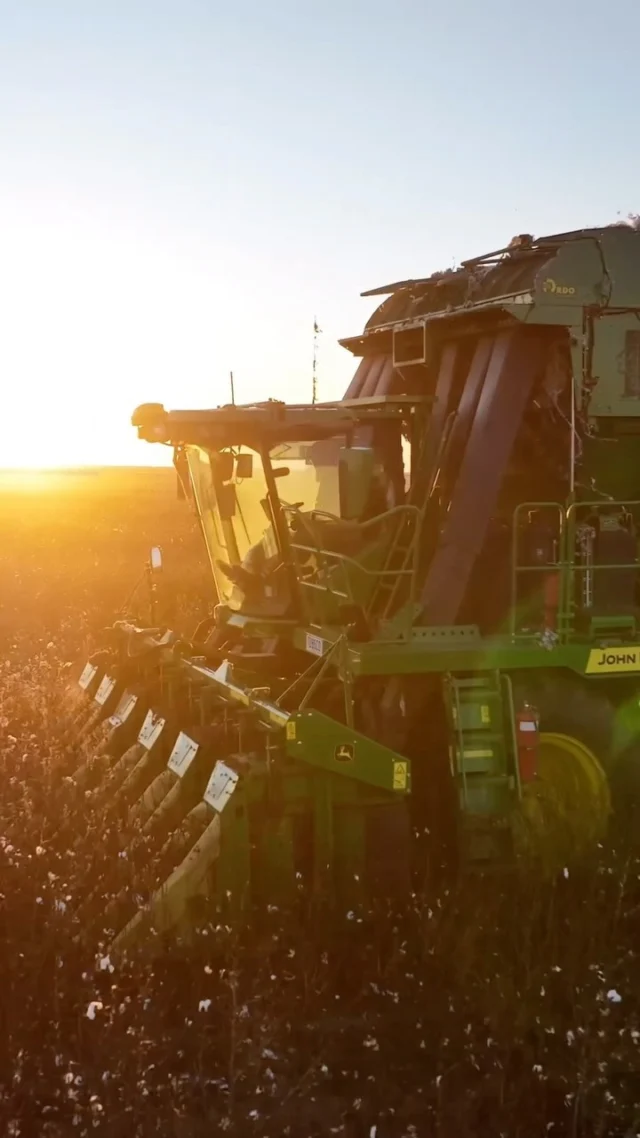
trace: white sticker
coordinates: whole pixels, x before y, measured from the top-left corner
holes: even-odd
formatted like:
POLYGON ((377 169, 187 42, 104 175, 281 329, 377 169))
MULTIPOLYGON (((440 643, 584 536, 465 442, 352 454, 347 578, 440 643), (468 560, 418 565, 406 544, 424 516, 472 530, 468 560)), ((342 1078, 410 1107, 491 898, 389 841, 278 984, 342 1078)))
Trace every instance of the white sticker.
POLYGON ((527 721, 521 721, 518 725, 519 731, 524 732, 528 732, 532 733, 537 731, 537 727, 535 722, 527 721))
POLYGON ((138 742, 148 750, 152 748, 159 737, 165 725, 165 719, 157 715, 150 709, 146 716, 138 736, 138 742))
POLYGON ((119 727, 125 722, 133 710, 137 702, 137 695, 125 690, 116 708, 114 713, 109 719, 110 726, 119 727))
POLYGON ((104 706, 104 705, 114 689, 116 682, 115 678, 105 675, 102 680, 95 694, 94 699, 100 706, 104 706))
POLYGON ((87 663, 84 668, 79 678, 78 683, 81 689, 86 690, 94 678, 97 672, 97 665, 92 665, 91 663, 87 663))
POLYGON ((219 813, 223 811, 236 788, 240 775, 221 761, 217 761, 204 794, 204 800, 219 813))
POLYGON ((322 639, 318 636, 307 633, 306 636, 306 651, 317 656, 323 656, 324 652, 324 644, 322 639))
POLYGON ((168 768, 181 778, 188 769, 196 755, 200 745, 194 741, 187 735, 183 732, 180 732, 168 761, 168 768))

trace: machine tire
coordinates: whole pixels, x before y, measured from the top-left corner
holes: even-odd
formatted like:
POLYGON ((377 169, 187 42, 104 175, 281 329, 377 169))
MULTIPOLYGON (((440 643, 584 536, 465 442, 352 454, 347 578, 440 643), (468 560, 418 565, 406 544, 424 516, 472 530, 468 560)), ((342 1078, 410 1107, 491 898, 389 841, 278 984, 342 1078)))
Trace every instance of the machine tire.
POLYGON ((534 689, 534 700, 540 715, 540 731, 567 735, 577 739, 594 753, 608 773, 612 762, 611 750, 612 746, 614 707, 607 695, 596 688, 589 690, 584 685, 565 678, 545 677, 534 689))
POLYGON ((540 732, 564 735, 575 739, 594 754, 606 773, 611 795, 613 814, 616 821, 626 823, 640 812, 640 738, 631 740, 621 750, 616 743, 615 734, 616 706, 609 694, 596 683, 580 682, 579 678, 546 676, 522 686, 514 679, 514 692, 516 700, 527 691, 540 712, 540 732))

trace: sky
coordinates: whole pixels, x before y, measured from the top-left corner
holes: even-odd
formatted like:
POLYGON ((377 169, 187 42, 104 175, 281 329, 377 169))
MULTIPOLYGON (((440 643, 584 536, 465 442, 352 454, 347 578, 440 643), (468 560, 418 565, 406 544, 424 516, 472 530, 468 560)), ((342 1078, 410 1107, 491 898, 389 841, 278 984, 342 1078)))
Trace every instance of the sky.
POLYGON ((363 289, 430 272, 507 243, 516 232, 537 234, 610 222, 640 208, 640 150, 636 141, 636 109, 640 100, 640 6, 637 1, 539 0, 533 7, 506 0, 393 0, 0 0, 0 389, 2 397, 1 467, 165 462, 164 449, 137 441, 129 419, 138 403, 159 401, 169 408, 216 406, 229 400, 229 370, 233 370, 238 402, 268 397, 310 401, 314 316, 320 327, 318 370, 320 399, 340 398, 356 365, 337 339, 360 331, 376 302, 359 296, 363 289))

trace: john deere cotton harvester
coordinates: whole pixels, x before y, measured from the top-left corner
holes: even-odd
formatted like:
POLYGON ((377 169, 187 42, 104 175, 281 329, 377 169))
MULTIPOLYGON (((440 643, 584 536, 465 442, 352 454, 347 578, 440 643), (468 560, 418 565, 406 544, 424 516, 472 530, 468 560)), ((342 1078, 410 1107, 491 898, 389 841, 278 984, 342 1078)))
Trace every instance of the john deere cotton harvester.
POLYGON ((145 895, 134 896, 119 872, 107 916, 89 895, 83 916, 113 929, 115 950, 156 932, 181 934, 210 911, 326 894, 347 906, 422 886, 436 865, 491 870, 530 856, 551 863, 598 842, 613 818, 629 815, 639 786, 640 677, 638 522, 640 503, 640 232, 616 225, 535 239, 526 235, 455 270, 388 285, 363 295, 384 297, 362 333, 341 342, 357 358, 355 373, 342 402, 311 405, 262 404, 193 411, 140 406, 132 419, 142 440, 172 445, 181 486, 197 508, 218 596, 214 613, 189 641, 170 629, 118 625, 112 646, 84 668, 86 760, 75 776, 96 804, 121 804, 124 838, 145 870, 145 895), (109 723, 108 739, 93 754, 99 720, 109 723))

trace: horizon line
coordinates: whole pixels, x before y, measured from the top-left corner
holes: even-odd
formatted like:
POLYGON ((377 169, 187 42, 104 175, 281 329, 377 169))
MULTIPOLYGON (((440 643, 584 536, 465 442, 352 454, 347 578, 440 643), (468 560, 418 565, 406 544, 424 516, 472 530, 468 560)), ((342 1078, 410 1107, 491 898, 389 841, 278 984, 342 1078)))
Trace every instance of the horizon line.
POLYGON ((161 464, 150 464, 120 463, 113 463, 74 464, 62 465, 36 466, 16 465, 0 466, 0 475, 6 474, 35 473, 41 474, 46 473, 65 473, 96 472, 106 470, 160 470, 171 469, 173 463, 161 464))

